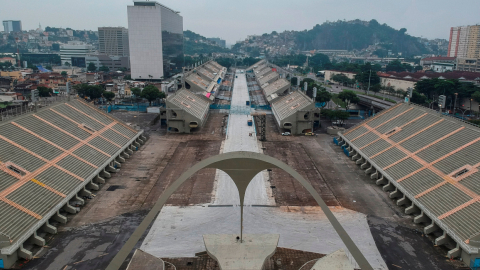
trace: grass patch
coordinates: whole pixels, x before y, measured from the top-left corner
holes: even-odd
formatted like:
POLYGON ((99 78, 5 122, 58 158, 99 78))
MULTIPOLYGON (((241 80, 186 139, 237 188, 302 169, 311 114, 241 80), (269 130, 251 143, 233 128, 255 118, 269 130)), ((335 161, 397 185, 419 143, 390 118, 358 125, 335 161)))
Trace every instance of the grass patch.
POLYGON ((338 98, 338 94, 332 94, 332 98, 331 99, 335 104, 339 105, 343 108, 346 108, 346 106, 345 102, 338 98))

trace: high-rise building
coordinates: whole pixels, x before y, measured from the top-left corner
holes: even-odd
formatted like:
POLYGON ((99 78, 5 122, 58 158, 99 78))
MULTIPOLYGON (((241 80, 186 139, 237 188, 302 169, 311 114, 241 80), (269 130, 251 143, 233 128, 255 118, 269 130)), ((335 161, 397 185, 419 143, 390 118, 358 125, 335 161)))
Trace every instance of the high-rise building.
POLYGON ((468 26, 452 27, 450 31, 450 35, 448 51, 448 57, 469 58, 476 58, 480 57, 480 25, 471 25, 473 26, 468 26))
POLYGON ((183 19, 178 12, 153 1, 135 1, 133 6, 127 6, 128 18, 131 76, 133 79, 156 80, 169 77, 174 74, 181 72, 184 63, 183 52, 183 19))
POLYGON ((4 31, 8 33, 13 32, 22 32, 22 25, 20 20, 5 20, 4 22, 3 20, 4 31))
POLYGON ((89 54, 93 52, 93 47, 92 45, 81 42, 69 41, 68 44, 60 45, 60 54, 62 66, 68 63, 72 66, 82 67, 86 67, 85 57, 89 54))
POLYGON ((98 27, 99 39, 99 53, 108 55, 113 56, 129 56, 129 51, 128 30, 123 27, 98 27))
POLYGON ((209 40, 214 42, 219 46, 223 48, 226 48, 226 41, 222 39, 218 38, 206 38, 209 40))

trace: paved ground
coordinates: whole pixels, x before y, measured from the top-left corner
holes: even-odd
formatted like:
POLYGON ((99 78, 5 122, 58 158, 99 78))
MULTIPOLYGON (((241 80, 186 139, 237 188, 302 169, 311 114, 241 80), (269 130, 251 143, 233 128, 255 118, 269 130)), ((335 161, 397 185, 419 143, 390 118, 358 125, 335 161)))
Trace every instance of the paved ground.
MULTIPOLYGON (((216 207, 200 206, 182 207, 168 206, 163 208, 142 244, 141 249, 157 257, 193 257, 195 253, 205 251, 202 234, 239 234, 240 207, 216 207)), ((246 207, 244 211, 244 233, 251 234, 280 234, 279 247, 294 249, 322 254, 327 254, 345 247, 326 217, 319 207, 246 207)), ((368 225, 366 215, 343 208, 333 208, 331 210, 371 264, 376 269, 387 269, 378 251, 368 225)))

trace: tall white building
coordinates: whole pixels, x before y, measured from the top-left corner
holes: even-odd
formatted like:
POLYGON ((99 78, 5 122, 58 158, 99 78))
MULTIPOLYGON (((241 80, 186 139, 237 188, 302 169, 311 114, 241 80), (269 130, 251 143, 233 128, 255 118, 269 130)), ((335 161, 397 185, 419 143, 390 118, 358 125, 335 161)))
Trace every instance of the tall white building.
POLYGON ((15 32, 22 32, 22 26, 21 21, 17 20, 6 20, 4 21, 3 22, 4 30, 6 33, 15 32))
POLYGON ((94 49, 92 45, 81 42, 69 41, 68 44, 60 45, 60 54, 62 66, 63 65, 68 62, 72 66, 84 67, 89 63, 85 63, 85 58, 87 55, 92 53, 94 49))
POLYGON ((174 74, 180 72, 183 66, 183 18, 177 12, 154 1, 135 1, 133 6, 127 6, 131 73, 132 79, 151 80, 157 80, 169 77, 174 74))

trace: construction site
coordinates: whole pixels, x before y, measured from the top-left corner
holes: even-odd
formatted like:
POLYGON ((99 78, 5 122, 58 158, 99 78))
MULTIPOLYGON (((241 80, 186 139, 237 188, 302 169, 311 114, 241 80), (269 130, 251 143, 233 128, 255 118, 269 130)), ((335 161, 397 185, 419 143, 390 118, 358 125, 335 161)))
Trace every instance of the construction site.
MULTIPOLYGON (((475 152, 480 136, 480 128, 436 113, 430 109, 403 103, 390 107, 340 134, 317 133, 315 137, 303 135, 314 131, 316 103, 302 91, 292 91, 289 82, 263 60, 248 68, 228 70, 211 60, 190 71, 184 78, 185 87, 168 96, 159 121, 153 122, 155 114, 114 111, 107 113, 75 98, 0 122, 0 209, 10 217, 0 222, 0 257, 6 269, 77 269, 106 269, 166 190, 183 174, 198 163, 218 155, 242 151, 266 155, 285 163, 298 173, 314 188, 373 269, 469 269, 470 262, 478 259, 480 225, 475 221, 480 212, 478 203, 479 181, 475 152), (288 131, 294 136, 281 136, 288 131)), ((173 193, 125 260, 121 261, 121 269, 222 269, 219 262, 206 247, 206 235, 240 235, 239 223, 246 235, 279 235, 273 253, 266 257, 261 269, 321 269, 335 253, 351 269, 363 269, 348 249, 311 193, 290 174, 280 168, 266 169, 255 175, 246 189, 242 209, 239 192, 228 173, 219 169, 207 167, 192 175, 173 193)))

